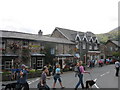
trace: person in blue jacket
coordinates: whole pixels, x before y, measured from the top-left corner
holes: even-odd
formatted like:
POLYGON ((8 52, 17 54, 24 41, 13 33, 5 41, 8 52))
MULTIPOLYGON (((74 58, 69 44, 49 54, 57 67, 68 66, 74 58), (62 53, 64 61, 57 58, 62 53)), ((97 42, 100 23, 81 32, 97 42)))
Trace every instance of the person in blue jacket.
POLYGON ((29 86, 27 82, 28 71, 26 70, 26 66, 24 65, 20 66, 23 68, 18 70, 20 71, 19 72, 18 75, 19 73, 17 82, 20 86, 24 87, 24 90, 29 90, 29 86))

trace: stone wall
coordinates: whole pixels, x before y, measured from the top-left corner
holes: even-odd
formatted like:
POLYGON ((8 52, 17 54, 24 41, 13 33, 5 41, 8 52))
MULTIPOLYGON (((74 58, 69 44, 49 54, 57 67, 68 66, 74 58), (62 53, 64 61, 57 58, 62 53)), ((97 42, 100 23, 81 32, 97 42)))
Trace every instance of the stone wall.
POLYGON ((52 37, 61 38, 62 38, 66 39, 67 38, 63 35, 57 30, 56 30, 52 33, 52 37))

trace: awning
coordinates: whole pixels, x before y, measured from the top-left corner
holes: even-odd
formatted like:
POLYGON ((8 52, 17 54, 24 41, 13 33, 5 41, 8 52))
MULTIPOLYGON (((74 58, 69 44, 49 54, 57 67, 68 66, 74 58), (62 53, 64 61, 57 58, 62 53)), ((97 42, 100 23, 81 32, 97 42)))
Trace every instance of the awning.
POLYGON ((75 57, 80 58, 80 56, 77 52, 75 55, 75 57))
POLYGON ((2 56, 7 57, 18 57, 18 55, 14 54, 2 54, 2 56))
POLYGON ((54 56, 58 57, 73 57, 73 55, 69 54, 59 54, 54 56))
POLYGON ((33 53, 35 54, 31 54, 31 56, 45 56, 45 54, 33 53))
POLYGON ((88 53, 93 53, 100 54, 102 52, 98 51, 88 51, 88 53))

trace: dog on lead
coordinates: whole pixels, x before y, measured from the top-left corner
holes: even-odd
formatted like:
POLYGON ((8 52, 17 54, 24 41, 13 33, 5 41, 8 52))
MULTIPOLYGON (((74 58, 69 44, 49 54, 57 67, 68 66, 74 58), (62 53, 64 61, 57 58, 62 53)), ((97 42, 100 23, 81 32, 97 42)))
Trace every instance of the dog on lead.
POLYGON ((11 83, 9 84, 3 84, 1 85, 6 87, 5 88, 4 90, 16 90, 16 87, 17 83, 11 83))
POLYGON ((21 84, 17 83, 10 83, 8 84, 2 84, 2 86, 5 86, 4 90, 24 90, 25 89, 21 84))
POLYGON ((93 80, 87 80, 86 83, 86 89, 90 88, 96 83, 97 79, 93 80))

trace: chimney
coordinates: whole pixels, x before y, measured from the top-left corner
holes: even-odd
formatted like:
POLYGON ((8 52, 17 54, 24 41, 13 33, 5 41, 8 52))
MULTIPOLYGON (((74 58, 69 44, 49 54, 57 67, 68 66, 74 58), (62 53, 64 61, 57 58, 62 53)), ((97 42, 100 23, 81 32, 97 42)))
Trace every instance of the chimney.
POLYGON ((38 35, 42 36, 43 32, 40 30, 39 29, 38 35))

